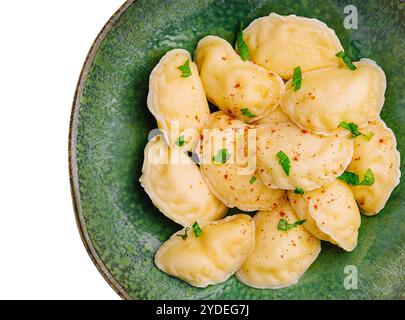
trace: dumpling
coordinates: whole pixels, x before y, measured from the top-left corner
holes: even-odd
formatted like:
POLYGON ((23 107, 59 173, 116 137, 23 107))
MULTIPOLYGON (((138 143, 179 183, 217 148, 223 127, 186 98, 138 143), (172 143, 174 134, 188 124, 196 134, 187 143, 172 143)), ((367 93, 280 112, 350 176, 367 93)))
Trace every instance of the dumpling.
POLYGON ((208 36, 199 41, 195 54, 195 60, 199 69, 202 82, 208 99, 224 112, 232 114, 245 122, 252 122, 266 115, 273 110, 280 104, 284 91, 284 83, 278 75, 248 61, 243 61, 228 42, 218 37, 212 36, 208 36))
POLYGON ((288 197, 293 208, 299 218, 308 220, 304 225, 313 235, 322 240, 328 241, 339 246, 347 251, 352 251, 357 246, 358 232, 361 222, 360 213, 351 190, 345 183, 339 180, 333 182, 316 190, 306 192, 302 195, 289 191, 288 197))
POLYGON ((176 144, 188 149, 193 148, 199 135, 199 132, 206 118, 210 113, 204 90, 200 79, 196 65, 192 62, 191 57, 188 51, 181 49, 175 49, 168 52, 163 56, 150 75, 149 84, 149 91, 147 100, 147 104, 150 111, 155 117, 159 128, 165 132, 166 138, 170 141, 170 145, 176 144), (188 62, 191 73, 191 75, 183 77, 183 73, 179 68, 188 62))
POLYGON ((287 231, 278 230, 278 224, 280 219, 284 219, 291 224, 299 220, 287 200, 283 202, 279 208, 268 211, 260 211, 254 216, 254 220, 256 227, 256 242, 254 251, 245 261, 240 270, 237 271, 236 276, 238 280, 247 285, 255 288, 264 289, 266 288, 275 289, 286 287, 296 284, 300 278, 315 260, 321 251, 320 241, 312 235, 302 226, 298 226, 287 231))
POLYGON ((237 214, 221 220, 199 224, 202 232, 197 238, 191 227, 188 232, 184 229, 176 233, 160 247, 155 256, 155 264, 157 268, 166 273, 181 279, 196 287, 205 287, 209 285, 220 283, 225 281, 237 271, 248 256, 253 251, 255 243, 255 224, 250 216, 243 214, 237 214), (186 233, 187 237, 183 239, 186 233))
POLYGON ((344 172, 351 160, 353 153, 353 141, 344 137, 330 136, 320 136, 309 132, 308 130, 300 129, 291 122, 285 122, 276 124, 268 124, 257 126, 256 134, 257 136, 257 168, 262 181, 270 188, 293 190, 300 188, 306 191, 315 189, 325 185, 333 181, 344 172))
POLYGON ((382 120, 378 119, 362 130, 363 133, 367 135, 373 134, 371 140, 367 141, 364 137, 360 136, 354 139, 354 153, 352 161, 346 171, 356 173, 362 179, 367 170, 370 168, 374 176, 374 183, 369 186, 351 186, 355 198, 364 215, 373 215, 378 213, 384 207, 394 188, 399 184, 401 172, 400 169, 400 155, 396 148, 396 138, 392 130, 388 128, 382 120))
POLYGON ((377 118, 383 106, 386 83, 385 73, 373 60, 363 59, 359 62, 355 62, 357 69, 353 71, 345 66, 337 68, 328 68, 302 74, 302 81, 300 90, 294 91, 291 80, 286 83, 286 93, 281 106, 283 111, 299 126, 319 134, 332 135, 339 131, 346 133, 348 132, 338 126, 342 122, 355 123, 361 128, 367 126, 368 122, 377 118))
POLYGON ((245 211, 252 211, 268 209, 275 207, 280 200, 285 197, 285 191, 281 190, 273 190, 266 187, 256 173, 256 135, 251 135, 249 141, 249 133, 254 132, 254 128, 219 111, 211 114, 203 131, 202 139, 200 146, 201 161, 200 166, 202 174, 212 193, 214 194, 227 206, 231 208, 236 207, 245 211), (219 159, 212 159, 213 155, 216 158, 223 153, 228 157, 222 161, 218 161, 219 159), (223 141, 222 137, 227 137, 226 141, 223 141))
POLYGON ((248 46, 251 60, 259 65, 275 72, 285 79, 292 78, 294 68, 300 66, 303 72, 339 65, 339 61, 334 55, 343 50, 339 40, 334 31, 321 21, 293 15, 285 16, 281 16, 272 12, 269 16, 263 17, 255 20, 244 30, 243 35, 244 39, 248 46))
POLYGON ((292 120, 282 111, 280 107, 276 108, 276 109, 266 116, 262 118, 253 123, 256 125, 265 124, 272 124, 276 123, 277 124, 283 122, 288 122, 292 120))
POLYGON ((196 221, 214 220, 223 218, 226 215, 227 209, 209 190, 201 175, 199 168, 195 163, 182 152, 178 151, 179 158, 175 159, 175 155, 176 150, 168 148, 162 136, 158 136, 148 142, 145 148, 144 159, 140 181, 142 186, 151 199, 154 205, 166 216, 177 223, 183 226, 187 226, 196 221))

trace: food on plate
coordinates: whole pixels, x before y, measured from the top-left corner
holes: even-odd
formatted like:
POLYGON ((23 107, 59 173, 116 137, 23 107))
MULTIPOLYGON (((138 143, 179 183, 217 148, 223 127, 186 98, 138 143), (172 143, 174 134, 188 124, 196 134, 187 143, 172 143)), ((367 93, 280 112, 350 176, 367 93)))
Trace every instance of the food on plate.
POLYGON ((288 191, 288 197, 290 202, 298 217, 306 220, 305 226, 309 232, 319 239, 336 244, 347 251, 353 251, 357 244, 358 232, 361 222, 360 213, 349 185, 338 179, 331 183, 318 189, 300 194, 293 191, 288 191))
POLYGON ((267 124, 258 126, 256 130, 257 140, 257 170, 263 182, 270 188, 290 190, 301 188, 305 191, 316 189, 331 182, 344 172, 352 158, 353 150, 353 141, 345 137, 333 136, 322 136, 314 134, 307 130, 299 128, 291 122, 285 122, 276 124, 267 124))
POLYGON ((173 235, 160 247, 155 256, 155 264, 159 269, 168 274, 179 278, 196 287, 205 287, 209 285, 224 282, 238 270, 245 260, 248 255, 253 251, 255 243, 255 225, 252 218, 245 214, 237 214, 220 220, 192 225, 179 231, 173 235))
POLYGON ((189 149, 193 148, 198 138, 199 132, 210 113, 207 100, 205 94, 195 63, 191 60, 191 56, 188 51, 181 49, 175 49, 166 53, 160 60, 150 75, 149 84, 149 91, 147 101, 148 108, 157 120, 158 127, 164 131, 167 138, 171 145, 177 144, 189 149))
POLYGON ((276 289, 290 286, 297 283, 299 279, 316 259, 321 250, 320 241, 304 228, 306 221, 300 219, 294 212, 287 200, 283 200, 277 208, 267 211, 260 211, 254 216, 254 220, 256 227, 256 238, 255 249, 248 257, 235 276, 243 283, 249 286, 261 289, 267 288, 276 289))
POLYGON ((244 30, 243 35, 249 49, 250 59, 257 64, 275 72, 285 79, 292 78, 294 70, 297 66, 301 67, 302 73, 327 67, 339 66, 339 61, 334 55, 343 50, 339 40, 334 31, 321 21, 293 15, 283 16, 273 13, 268 16, 259 18, 255 20, 244 30))
POLYGON ((389 198, 394 188, 399 184, 401 172, 400 171, 400 154, 396 148, 397 144, 395 135, 386 125, 382 120, 378 119, 370 123, 366 128, 362 129, 363 134, 358 135, 354 140, 354 152, 352 160, 347 169, 347 171, 352 173, 358 177, 358 183, 355 182, 350 184, 352 190, 355 198, 364 215, 374 215, 382 210, 389 198))
MULTIPOLYGON (((245 154, 248 154, 247 149, 253 142, 247 143, 247 139, 248 129, 252 127, 220 111, 211 114, 205 126, 207 133, 201 135, 200 146, 200 152, 202 160, 200 165, 202 174, 212 193, 228 207, 231 208, 236 207, 242 210, 251 211, 270 209, 276 206, 279 201, 285 196, 285 191, 271 189, 265 186, 259 177, 255 169, 249 171, 249 159, 244 159, 245 154), (217 159, 221 154, 225 154, 223 158, 217 159), (221 137, 229 137, 224 141, 221 137), (214 142, 219 139, 219 144, 214 142)), ((255 158, 257 153, 253 150, 249 154, 255 158)))
POLYGON ((324 135, 334 135, 338 133, 348 133, 342 126, 342 122, 357 124, 358 128, 363 128, 378 117, 383 105, 386 86, 386 80, 384 72, 373 60, 363 59, 359 62, 355 62, 355 71, 345 66, 329 68, 303 73, 300 89, 295 91, 293 80, 289 80, 286 84, 286 93, 281 106, 283 111, 300 127, 324 135))
POLYGON ((236 117, 246 122, 252 122, 266 115, 278 107, 284 94, 284 83, 280 77, 275 73, 265 69, 247 60, 244 62, 227 41, 215 36, 207 36, 199 41, 195 54, 195 59, 208 100, 215 104, 219 109, 236 117))
POLYGON ((179 158, 177 163, 173 163, 170 150, 162 136, 156 136, 153 140, 149 141, 145 149, 144 161, 140 181, 142 186, 151 199, 154 205, 166 216, 177 223, 183 226, 187 226, 196 221, 216 220, 223 218, 226 214, 227 210, 226 206, 213 195, 204 181, 199 169, 197 165, 190 159, 186 155, 179 158))
POLYGON ((321 21, 293 15, 283 16, 272 13, 268 16, 254 20, 244 31, 241 23, 234 47, 224 39, 209 34, 199 41, 194 54, 195 64, 188 52, 182 49, 173 49, 163 56, 151 73, 147 105, 165 135, 158 135, 147 143, 140 182, 155 206, 166 216, 184 227, 165 241, 154 256, 157 268, 196 287, 204 287, 224 282, 234 274, 238 280, 248 286, 261 289, 276 289, 295 285, 319 255, 322 241, 327 241, 351 253, 357 247, 361 215, 375 215, 383 209, 400 178, 400 155, 396 148, 396 136, 379 117, 385 100, 386 80, 384 72, 375 61, 365 58, 354 62, 344 50, 334 31, 321 21), (207 100, 212 103, 219 111, 210 111, 207 100))

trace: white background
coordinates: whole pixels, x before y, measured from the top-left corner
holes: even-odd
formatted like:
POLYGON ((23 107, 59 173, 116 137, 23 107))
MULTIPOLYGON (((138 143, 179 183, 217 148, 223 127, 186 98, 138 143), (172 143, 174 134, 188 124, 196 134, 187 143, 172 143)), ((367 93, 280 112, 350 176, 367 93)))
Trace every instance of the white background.
POLYGON ((69 118, 75 86, 86 55, 93 41, 105 23, 124 1, 118 0, 18 0, 19 1, 0 1, 0 192, 0 299, 119 299, 118 295, 113 291, 94 266, 86 252, 79 235, 75 222, 69 187, 67 147, 69 118))

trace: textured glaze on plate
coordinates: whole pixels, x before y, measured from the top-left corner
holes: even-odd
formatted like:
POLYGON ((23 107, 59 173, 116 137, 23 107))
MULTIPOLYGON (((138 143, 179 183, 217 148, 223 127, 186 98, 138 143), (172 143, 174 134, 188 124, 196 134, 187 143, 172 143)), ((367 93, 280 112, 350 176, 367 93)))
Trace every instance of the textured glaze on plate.
POLYGON ((158 61, 168 50, 178 47, 193 51, 199 39, 209 34, 220 36, 232 42, 240 20, 246 25, 256 18, 273 12, 311 17, 319 19, 335 30, 344 48, 356 58, 367 57, 376 61, 385 71, 387 78, 386 100, 381 116, 397 136, 398 150, 403 153, 405 145, 405 100, 403 84, 405 44, 402 36, 405 30, 404 5, 397 1, 386 2, 353 0, 351 4, 356 5, 359 13, 359 30, 345 30, 342 23, 344 16, 343 9, 347 2, 318 0, 249 1, 241 0, 229 1, 179 0, 173 1, 140 0, 128 3, 113 18, 103 31, 90 52, 80 80, 73 109, 70 138, 70 165, 73 196, 80 231, 86 246, 96 265, 116 291, 124 298, 145 299, 281 299, 328 298, 337 299, 358 298, 405 298, 405 277, 403 270, 405 259, 405 238, 403 182, 394 190, 385 208, 376 217, 362 217, 358 246, 352 253, 345 253, 338 248, 323 242, 320 256, 295 286, 278 290, 259 290, 247 287, 232 277, 224 283, 202 289, 195 288, 158 270, 153 263, 154 254, 161 244, 180 228, 157 210, 139 184, 144 150, 149 130, 157 126, 146 106, 149 74, 158 61), (358 290, 346 290, 342 284, 347 275, 343 272, 345 265, 355 265, 358 269, 358 290))

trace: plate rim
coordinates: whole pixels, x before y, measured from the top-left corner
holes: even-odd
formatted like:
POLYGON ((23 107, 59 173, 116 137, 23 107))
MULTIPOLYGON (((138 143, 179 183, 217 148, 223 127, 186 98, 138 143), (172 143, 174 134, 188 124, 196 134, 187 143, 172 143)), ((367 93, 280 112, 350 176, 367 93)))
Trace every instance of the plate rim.
POLYGON ((79 78, 76 85, 70 116, 68 144, 68 156, 69 178, 72 201, 76 223, 82 242, 89 256, 99 272, 116 293, 124 300, 134 300, 112 275, 103 262, 95 249, 88 233, 81 205, 77 169, 76 151, 78 115, 80 108, 80 100, 88 74, 94 58, 101 44, 111 29, 117 21, 128 8, 138 0, 126 0, 119 8, 109 19, 102 28, 93 42, 87 54, 80 72, 79 78))

